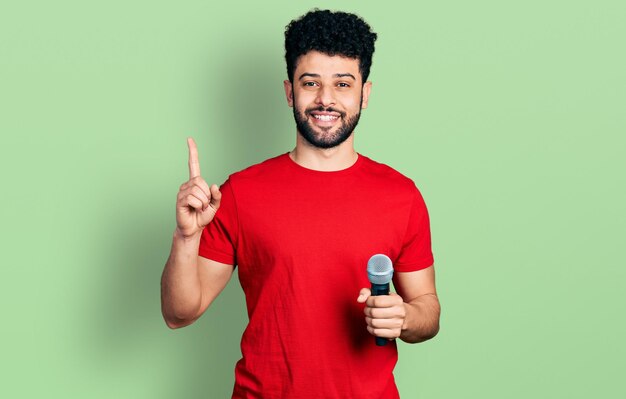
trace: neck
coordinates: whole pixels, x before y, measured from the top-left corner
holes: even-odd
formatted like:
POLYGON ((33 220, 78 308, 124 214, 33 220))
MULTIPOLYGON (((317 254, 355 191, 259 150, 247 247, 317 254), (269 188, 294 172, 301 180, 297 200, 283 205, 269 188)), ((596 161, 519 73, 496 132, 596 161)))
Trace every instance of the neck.
POLYGON ((314 147, 298 134, 296 146, 289 154, 292 160, 298 164, 308 169, 323 171, 336 171, 346 169, 353 165, 357 161, 358 155, 354 149, 353 140, 354 135, 351 135, 348 139, 338 146, 329 149, 325 149, 314 147))

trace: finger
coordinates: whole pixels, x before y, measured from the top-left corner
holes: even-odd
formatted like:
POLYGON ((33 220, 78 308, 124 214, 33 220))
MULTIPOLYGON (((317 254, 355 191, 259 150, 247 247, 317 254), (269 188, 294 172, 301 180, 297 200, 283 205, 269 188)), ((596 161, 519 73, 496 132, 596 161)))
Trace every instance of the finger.
POLYGON ((210 189, 207 183, 199 175, 187 182, 181 186, 181 190, 180 192, 183 197, 195 187, 203 192, 207 199, 206 203, 203 199, 205 197, 197 197, 202 200, 204 204, 203 209, 204 210, 209 206, 211 195, 210 189))
POLYGON ((404 318, 406 313, 406 312, 403 306, 397 306, 386 308, 377 308, 366 306, 364 309, 364 314, 368 317, 379 319, 383 319, 404 318))
POLYGON ((211 193, 210 202, 210 206, 217 211, 219 209, 221 201, 222 195, 217 185, 213 184, 210 188, 210 195, 211 193))
POLYGON ((368 326, 367 325, 367 329, 369 333, 373 335, 378 337, 391 339, 399 337, 399 333, 397 331, 388 329, 383 329, 375 328, 368 326))
POLYGON ((203 205, 201 201, 197 198, 190 194, 190 195, 187 196, 186 200, 186 204, 191 207, 198 211, 202 210, 203 205))
POLYGON ((209 199, 200 188, 196 186, 194 186, 179 192, 177 198, 177 202, 179 206, 188 206, 188 199, 190 196, 198 199, 202 203, 204 208, 208 207, 209 199))
POLYGON ((189 187, 189 181, 188 181, 184 183, 179 187, 179 192, 181 192, 185 190, 189 187))
POLYGON ((403 320, 395 318, 393 319, 381 319, 366 317, 366 322, 368 326, 379 329, 401 329, 403 324, 403 320))
POLYGON ((208 199, 209 198, 211 197, 211 192, 209 186, 206 182, 201 176, 198 176, 189 181, 191 185, 193 185, 197 186, 204 192, 208 199))
POLYGON ((209 203, 209 199, 207 196, 200 187, 196 186, 195 186, 190 189, 189 193, 202 202, 202 209, 206 209, 207 206, 208 208, 209 203))
POLYGON ((359 293, 357 300, 358 303, 364 303, 369 298, 371 294, 371 290, 367 288, 362 288, 359 293))
POLYGON ((376 319, 391 319, 397 317, 402 317, 402 308, 395 307, 391 308, 374 308, 366 306, 363 312, 365 316, 372 317, 376 319))
POLYGON ((386 295, 370 296, 366 302, 367 306, 379 308, 391 307, 396 306, 403 303, 402 297, 398 295, 394 294, 386 295))
POLYGON ((189 158, 188 162, 189 168, 189 176, 190 180, 195 177, 200 176, 200 168, 199 164, 197 147, 195 142, 193 138, 189 137, 187 141, 189 149, 189 158))

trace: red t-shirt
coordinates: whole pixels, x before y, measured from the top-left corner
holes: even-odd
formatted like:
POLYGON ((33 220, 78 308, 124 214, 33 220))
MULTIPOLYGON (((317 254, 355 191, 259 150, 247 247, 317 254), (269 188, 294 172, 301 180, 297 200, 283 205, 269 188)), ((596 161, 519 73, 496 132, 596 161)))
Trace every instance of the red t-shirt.
POLYGON ((362 304, 355 302, 360 289, 369 286, 366 270, 367 261, 374 254, 385 254, 391 258, 396 272, 417 271, 433 264, 428 215, 423 199, 412 181, 389 167, 359 155, 355 165, 340 171, 324 172, 307 169, 295 163, 286 153, 233 174, 223 185, 221 206, 214 219, 203 232, 199 250, 199 255, 219 262, 238 266, 240 282, 246 297, 249 321, 241 342, 242 359, 236 365, 233 398, 398 398, 398 393, 392 372, 397 361, 397 350, 395 342, 379 348, 366 328, 362 304))

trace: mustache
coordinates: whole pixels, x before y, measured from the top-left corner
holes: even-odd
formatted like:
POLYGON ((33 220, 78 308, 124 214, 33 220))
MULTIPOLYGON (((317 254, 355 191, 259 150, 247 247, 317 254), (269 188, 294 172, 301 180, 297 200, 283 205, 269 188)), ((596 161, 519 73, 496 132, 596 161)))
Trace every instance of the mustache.
POLYGON ((314 111, 321 112, 332 112, 340 114, 341 118, 345 117, 346 113, 331 107, 327 107, 319 106, 318 107, 314 107, 306 109, 304 113, 309 114, 314 111))

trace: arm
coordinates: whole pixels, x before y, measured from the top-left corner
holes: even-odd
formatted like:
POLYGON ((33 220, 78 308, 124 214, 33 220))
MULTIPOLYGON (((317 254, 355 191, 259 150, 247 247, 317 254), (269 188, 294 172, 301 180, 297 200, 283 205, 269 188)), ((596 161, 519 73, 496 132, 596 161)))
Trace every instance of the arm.
POLYGON ((223 289, 232 275, 234 266, 220 263, 198 256, 200 240, 203 230, 213 219, 220 206, 221 193, 216 185, 209 186, 200 175, 197 147, 193 139, 189 138, 189 180, 180 187, 176 204, 176 218, 177 226, 174 234, 171 252, 163 272, 161 282, 161 297, 162 313, 166 323, 171 328, 180 328, 192 323, 201 316, 215 298, 223 289))
POLYGON ((440 310, 440 304, 437 296, 435 284, 435 274, 434 265, 424 269, 413 272, 404 273, 400 272, 396 274, 396 278, 394 282, 395 288, 402 299, 406 311, 399 338, 408 343, 416 343, 425 341, 435 337, 439 330, 440 310))
POLYGON ((373 335, 390 339, 399 338, 406 342, 411 343, 423 342, 434 337, 439 330, 440 306, 436 292, 434 266, 429 267, 415 272, 397 272, 394 280, 394 284, 399 294, 391 293, 387 296, 370 296, 370 290, 366 288, 361 290, 358 301, 367 303, 364 312, 366 317, 367 329, 373 335))
POLYGON ((198 251, 200 236, 194 236, 190 238, 186 238, 177 230, 174 234, 171 252, 163 272, 161 283, 161 296, 162 314, 167 325, 171 328, 180 328, 191 324, 199 318, 224 288, 230 279, 234 270, 233 266, 217 262, 198 256, 198 251))

